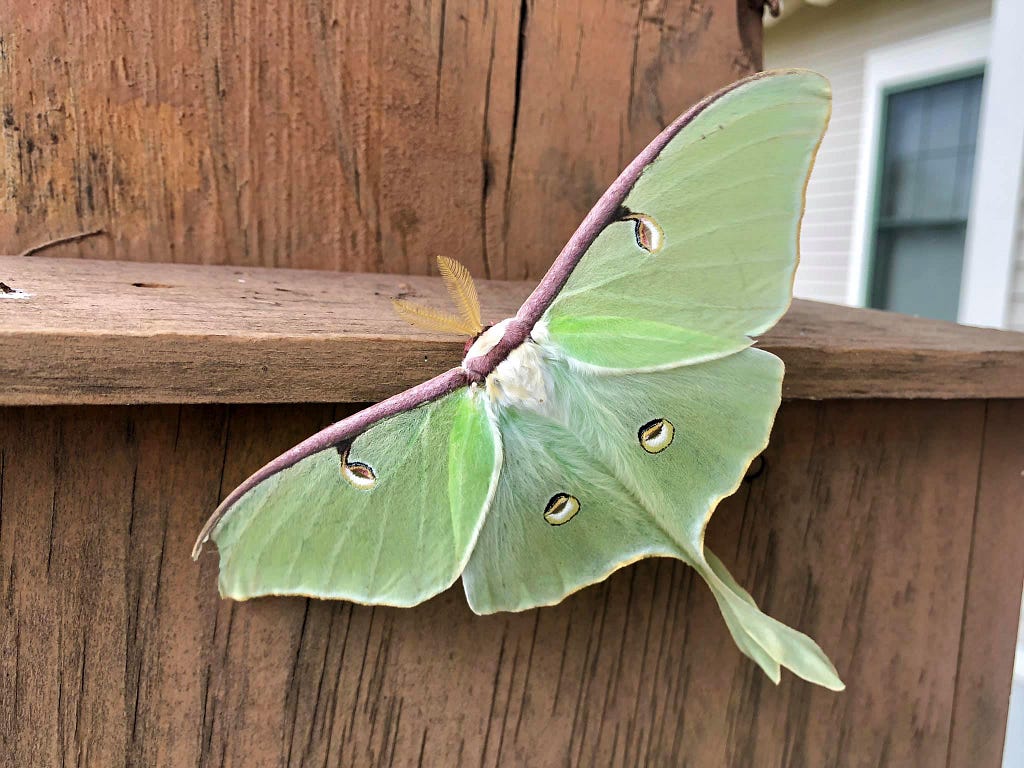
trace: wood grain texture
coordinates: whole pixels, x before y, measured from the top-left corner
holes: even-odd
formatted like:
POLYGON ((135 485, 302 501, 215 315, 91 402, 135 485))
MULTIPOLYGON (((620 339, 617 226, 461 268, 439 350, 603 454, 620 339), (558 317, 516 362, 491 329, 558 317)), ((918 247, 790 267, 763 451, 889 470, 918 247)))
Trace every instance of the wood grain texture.
POLYGON ((998 751, 980 751, 964 763, 959 740, 973 737, 973 702, 984 702, 992 723, 1004 722, 1014 626, 1004 604, 1021 593, 1021 569, 1001 565, 1024 533, 1017 486, 1005 469, 1024 465, 1024 445, 1000 436, 997 420, 1020 419, 1019 403, 988 406, 981 401, 785 403, 761 474, 721 506, 709 530, 709 544, 771 614, 814 635, 836 663, 849 689, 837 695, 786 676, 777 688, 734 648, 707 588, 681 563, 646 560, 552 608, 488 617, 472 616, 458 587, 415 609, 392 609, 284 598, 228 603, 216 595, 216 555, 189 560, 190 542, 214 503, 251 469, 345 411, 326 405, 0 408, 0 735, 12 765, 251 766, 498 765, 895 766, 997 768, 998 751), (988 566, 984 542, 1004 553, 988 566))
POLYGON ((1024 439, 1024 401, 993 400, 987 403, 980 471, 971 544, 971 556, 966 578, 967 599, 963 618, 961 647, 957 672, 953 722, 947 767, 974 765, 998 765, 1001 759, 1006 731, 1006 708, 1012 681, 1015 642, 1021 605, 1014 585, 1024 581, 1024 536, 1011 533, 1021 527, 1024 516, 1024 439))
POLYGON ((54 255, 170 262, 275 266, 401 273, 430 273, 437 252, 457 258, 481 278, 538 279, 608 182, 665 124, 704 95, 761 67, 760 3, 732 0, 477 3, 465 0, 254 2, 169 4, 158 0, 37 3, 24 0, 2 0, 4 25, 0 64, 0 252, 15 253, 40 240, 101 226, 110 238, 63 246, 54 255))
MULTIPOLYGON (((0 257, 0 281, 31 295, 28 299, 0 298, 0 404, 260 402, 359 402, 380 400, 460 363, 465 339, 417 330, 400 319, 391 307, 390 297, 401 296, 439 307, 451 307, 440 278, 334 273, 299 270, 161 265, 64 259, 0 257)), ((797 399, 888 397, 905 398, 1024 397, 1024 334, 971 328, 876 311, 796 301, 786 317, 759 342, 787 362, 784 396, 797 399)), ((523 282, 478 281, 485 322, 492 323, 513 314, 534 285, 523 282)))

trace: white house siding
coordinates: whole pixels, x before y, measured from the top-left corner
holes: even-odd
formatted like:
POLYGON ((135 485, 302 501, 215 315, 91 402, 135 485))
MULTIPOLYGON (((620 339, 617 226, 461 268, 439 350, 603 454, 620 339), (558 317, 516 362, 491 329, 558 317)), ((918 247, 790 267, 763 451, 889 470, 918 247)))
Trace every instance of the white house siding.
POLYGON ((1015 276, 1008 320, 1008 327, 1017 330, 1024 331, 1024 196, 1022 196, 1018 218, 1017 248, 1016 255, 1015 276))
MULTIPOLYGON (((850 264, 857 195, 860 150, 863 113, 865 57, 866 51, 986 18, 991 12, 990 0, 839 0, 826 9, 807 5, 765 32, 765 68, 802 67, 815 70, 830 78, 833 90, 833 113, 830 127, 821 147, 809 187, 801 241, 801 264, 796 275, 795 292, 798 296, 846 304, 849 294, 850 264)), ((1018 266, 1017 299, 1014 320, 1024 328, 1024 265, 1018 266)))

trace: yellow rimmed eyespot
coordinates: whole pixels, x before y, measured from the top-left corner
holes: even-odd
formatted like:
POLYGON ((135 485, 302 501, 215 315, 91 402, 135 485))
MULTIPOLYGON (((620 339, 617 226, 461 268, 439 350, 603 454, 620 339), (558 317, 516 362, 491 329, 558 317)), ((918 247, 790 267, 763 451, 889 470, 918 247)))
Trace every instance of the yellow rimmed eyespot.
POLYGON ((624 218, 635 221, 634 233, 637 245, 646 251, 652 254, 658 253, 664 245, 665 239, 664 231, 652 216, 641 213, 631 213, 624 218))
POLYGON ((544 515, 545 520, 550 524, 554 526, 563 525, 573 518, 580 510, 580 503, 578 499, 570 494, 563 493, 559 493, 551 497, 545 508, 544 515))
POLYGON ((667 449, 674 439, 674 425, 666 419, 656 419, 643 424, 638 431, 638 439, 642 448, 649 453, 655 454, 667 449))
POLYGON ((352 462, 348 461, 350 446, 339 447, 338 451, 340 459, 340 471, 345 480, 354 487, 360 490, 368 490, 374 487, 376 480, 375 471, 368 465, 361 462, 352 462))

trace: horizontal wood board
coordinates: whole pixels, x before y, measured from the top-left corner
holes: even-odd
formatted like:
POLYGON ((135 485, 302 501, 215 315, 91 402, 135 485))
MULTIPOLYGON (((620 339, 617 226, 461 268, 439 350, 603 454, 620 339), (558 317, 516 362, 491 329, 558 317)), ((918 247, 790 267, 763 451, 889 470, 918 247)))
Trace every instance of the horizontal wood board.
POLYGON ((480 618, 471 614, 458 587, 415 609, 374 608, 296 598, 225 602, 216 595, 216 556, 211 549, 197 565, 188 558, 191 542, 213 504, 251 469, 346 411, 327 405, 0 408, 0 741, 13 765, 249 766, 576 765, 813 766, 945 766, 998 767, 998 749, 964 752, 983 713, 986 736, 1001 744, 1013 655, 1012 636, 1024 569, 1018 511, 1024 448, 1012 436, 1024 417, 1022 403, 832 401, 784 404, 760 475, 722 504, 711 524, 708 541, 768 613, 813 635, 834 660, 849 689, 837 695, 785 675, 778 688, 734 648, 708 590, 686 566, 666 560, 643 561, 551 608, 480 618))
MULTIPOLYGON (((210 267, 0 256, 0 280, 21 294, 0 294, 0 404, 271 402, 360 402, 380 400, 460 363, 465 339, 413 329, 394 313, 390 299, 398 296, 444 308, 450 306, 439 278, 255 268, 210 267)), ((783 320, 758 343, 781 357, 787 365, 784 395, 792 399, 1024 397, 1024 334, 972 328, 870 310, 861 310, 797 300, 783 320)), ((514 314, 534 283, 485 281, 478 284, 486 321, 494 322, 514 314)))

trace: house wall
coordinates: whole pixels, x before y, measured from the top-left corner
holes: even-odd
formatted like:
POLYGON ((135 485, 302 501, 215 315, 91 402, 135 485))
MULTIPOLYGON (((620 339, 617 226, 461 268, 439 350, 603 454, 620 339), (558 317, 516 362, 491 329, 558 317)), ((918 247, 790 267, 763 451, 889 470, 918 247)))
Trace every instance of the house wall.
MULTIPOLYGON (((832 124, 824 140, 808 190, 808 201, 801 241, 801 262, 794 290, 798 296, 848 304, 856 290, 852 288, 851 263, 855 242, 859 175, 869 170, 860 167, 861 145, 865 132, 865 58, 868 51, 988 18, 991 12, 991 0, 840 0, 828 8, 806 6, 765 32, 765 67, 800 66, 820 71, 831 79, 834 95, 832 124)), ((1024 329, 1024 230, 1019 239, 1013 301, 1008 316, 1011 325, 1024 329)))
MULTIPOLYGON (((1008 320, 1008 328, 1024 331, 1024 194, 1020 202, 1020 211, 1018 217, 1017 248, 1014 281, 1008 320)), ((1024 181, 1021 186, 1024 188, 1024 181)))

